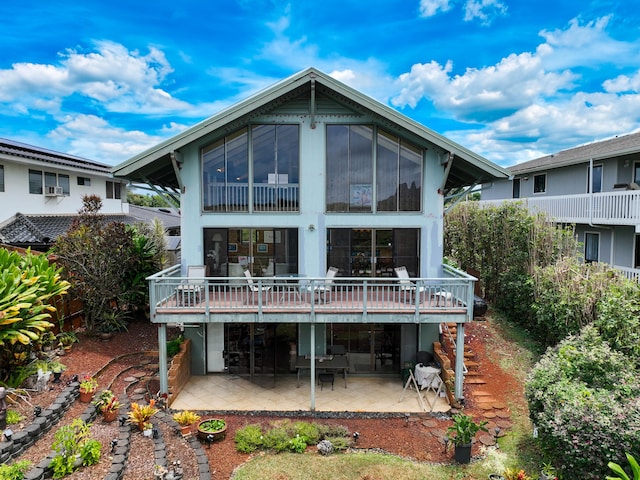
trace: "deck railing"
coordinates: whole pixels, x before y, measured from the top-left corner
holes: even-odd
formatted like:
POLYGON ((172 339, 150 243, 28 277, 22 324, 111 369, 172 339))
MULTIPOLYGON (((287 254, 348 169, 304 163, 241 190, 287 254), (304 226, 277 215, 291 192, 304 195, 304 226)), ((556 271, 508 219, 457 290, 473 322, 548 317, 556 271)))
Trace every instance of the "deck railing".
POLYGON ((207 277, 197 278, 181 276, 180 266, 176 265, 149 277, 151 312, 154 317, 156 313, 166 314, 252 312, 262 313, 279 312, 304 313, 363 314, 384 313, 388 314, 451 313, 465 313, 472 320, 473 304, 473 284, 475 278, 448 266, 443 266, 444 278, 413 278, 409 287, 401 284, 397 278, 384 278, 338 277, 329 285, 326 278, 297 276, 253 277, 253 289, 244 277, 207 277))
POLYGON ((519 199, 493 200, 482 201, 481 204, 497 204, 518 201, 523 203, 531 212, 544 212, 553 220, 565 223, 589 223, 611 225, 633 225, 640 224, 640 191, 636 190, 608 192, 589 194, 531 197, 519 199))

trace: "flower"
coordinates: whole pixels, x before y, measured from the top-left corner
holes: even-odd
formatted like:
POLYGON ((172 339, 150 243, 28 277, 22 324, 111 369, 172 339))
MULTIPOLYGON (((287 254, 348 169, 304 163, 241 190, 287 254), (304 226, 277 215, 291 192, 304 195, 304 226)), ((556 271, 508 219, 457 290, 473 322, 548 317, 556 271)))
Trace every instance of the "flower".
POLYGON ((97 390, 98 384, 96 380, 92 377, 89 375, 85 375, 82 379, 80 383, 80 387, 79 388, 81 392, 85 393, 94 392, 97 390))

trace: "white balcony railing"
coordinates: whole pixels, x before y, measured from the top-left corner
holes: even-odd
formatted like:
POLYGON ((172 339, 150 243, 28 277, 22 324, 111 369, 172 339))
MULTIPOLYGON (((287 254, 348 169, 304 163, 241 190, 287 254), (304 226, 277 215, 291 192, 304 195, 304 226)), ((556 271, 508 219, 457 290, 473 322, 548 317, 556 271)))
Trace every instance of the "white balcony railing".
POLYGON ((495 200, 482 201, 481 204, 497 204, 518 201, 523 203, 531 212, 544 212, 554 221, 565 223, 589 223, 607 225, 635 225, 640 224, 640 191, 630 190, 631 191, 608 192, 589 194, 532 197, 519 199, 495 200))

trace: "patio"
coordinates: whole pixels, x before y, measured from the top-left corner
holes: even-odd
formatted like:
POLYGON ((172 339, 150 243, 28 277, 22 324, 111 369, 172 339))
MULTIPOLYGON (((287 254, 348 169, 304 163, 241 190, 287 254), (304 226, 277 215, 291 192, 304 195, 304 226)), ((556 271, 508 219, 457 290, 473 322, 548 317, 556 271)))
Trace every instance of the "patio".
MULTIPOLYGON (((246 377, 224 374, 211 374, 204 376, 192 376, 184 388, 173 402, 170 408, 207 411, 309 411, 310 383, 306 375, 298 389, 296 374, 266 377, 258 377, 252 382, 246 377)), ((356 376, 350 375, 347 388, 345 388, 341 378, 337 377, 333 390, 330 385, 316 386, 315 391, 316 411, 337 412, 424 413, 415 389, 405 390, 401 378, 390 376, 356 376)), ((427 407, 435 400, 434 412, 446 412, 451 410, 446 398, 435 398, 434 394, 425 390, 420 393, 428 398, 427 407)))

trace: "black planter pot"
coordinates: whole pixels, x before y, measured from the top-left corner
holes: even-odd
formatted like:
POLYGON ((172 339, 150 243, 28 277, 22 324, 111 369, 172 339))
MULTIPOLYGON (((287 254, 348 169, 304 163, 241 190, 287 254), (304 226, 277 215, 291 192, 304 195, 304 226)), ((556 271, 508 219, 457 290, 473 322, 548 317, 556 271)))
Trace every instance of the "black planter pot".
POLYGON ((471 459, 471 452, 472 444, 467 444, 463 445, 455 445, 454 454, 455 461, 461 464, 466 464, 470 463, 471 459))

